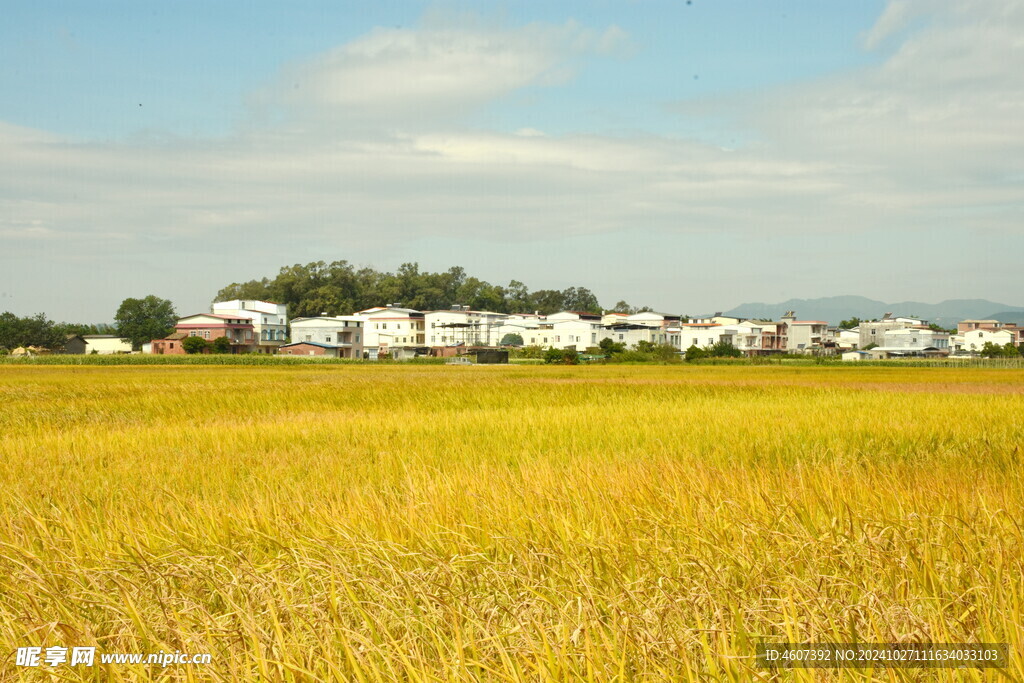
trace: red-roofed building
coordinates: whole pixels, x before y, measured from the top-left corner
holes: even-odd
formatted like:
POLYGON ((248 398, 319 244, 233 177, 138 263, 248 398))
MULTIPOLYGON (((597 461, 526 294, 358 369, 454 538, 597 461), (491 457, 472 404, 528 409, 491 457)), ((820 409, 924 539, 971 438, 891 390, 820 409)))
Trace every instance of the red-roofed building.
POLYGON ((228 338, 230 345, 230 353, 236 354, 257 351, 257 340, 252 322, 248 319, 225 315, 204 313, 190 316, 180 319, 175 328, 176 332, 164 339, 152 341, 152 354, 168 354, 172 355, 185 353, 181 343, 184 338, 189 336, 200 337, 210 342, 221 337, 228 338))

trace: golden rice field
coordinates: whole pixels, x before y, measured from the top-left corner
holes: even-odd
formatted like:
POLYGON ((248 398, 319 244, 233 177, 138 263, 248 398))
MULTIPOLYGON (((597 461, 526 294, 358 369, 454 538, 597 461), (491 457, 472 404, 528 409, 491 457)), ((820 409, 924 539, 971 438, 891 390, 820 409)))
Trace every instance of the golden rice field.
POLYGON ((309 366, 287 367, 77 367, 0 365, 0 680, 320 680, 383 681, 1024 680, 1024 370, 740 366, 582 367, 309 366), (754 668, 754 647, 761 641, 877 641, 1008 642, 1011 663, 1006 670, 808 670, 777 673, 754 668), (98 651, 211 653, 211 665, 105 665, 32 669, 15 665, 15 649, 25 646, 96 646, 98 651))

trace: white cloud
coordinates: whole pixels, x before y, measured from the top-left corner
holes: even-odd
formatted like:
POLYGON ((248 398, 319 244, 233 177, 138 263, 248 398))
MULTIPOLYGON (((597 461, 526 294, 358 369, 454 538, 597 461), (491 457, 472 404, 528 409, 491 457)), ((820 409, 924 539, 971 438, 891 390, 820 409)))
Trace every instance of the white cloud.
POLYGON ((536 23, 513 29, 484 26, 468 17, 456 17, 444 26, 436 19, 420 29, 378 28, 363 37, 336 48, 312 60, 286 68, 276 83, 257 99, 260 105, 274 107, 285 104, 289 118, 348 124, 398 125, 406 129, 460 117, 480 105, 530 85, 552 86, 571 78, 574 71, 573 57, 613 51, 626 44, 625 32, 613 25, 602 31, 585 28, 572 21, 559 25, 536 23))

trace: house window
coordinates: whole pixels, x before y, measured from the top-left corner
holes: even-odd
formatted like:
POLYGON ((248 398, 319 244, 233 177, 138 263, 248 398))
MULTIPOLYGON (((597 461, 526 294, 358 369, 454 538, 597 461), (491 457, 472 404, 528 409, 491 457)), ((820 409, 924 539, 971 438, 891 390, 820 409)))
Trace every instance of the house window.
POLYGON ((312 335, 306 335, 305 337, 305 341, 312 341, 312 335))
POLYGON ((330 343, 332 342, 332 338, 331 335, 326 335, 325 337, 325 341, 326 343, 330 343))

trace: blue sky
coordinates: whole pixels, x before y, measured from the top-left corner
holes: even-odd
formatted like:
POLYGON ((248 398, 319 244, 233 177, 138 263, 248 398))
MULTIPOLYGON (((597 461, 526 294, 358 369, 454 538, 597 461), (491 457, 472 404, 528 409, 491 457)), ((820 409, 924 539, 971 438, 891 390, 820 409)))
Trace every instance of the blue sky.
POLYGON ((635 2, 333 3, 20 3, 6 9, 0 37, 0 309, 73 321, 109 321, 122 298, 153 293, 173 300, 182 314, 204 309, 220 286, 274 274, 283 264, 338 259, 389 270, 408 260, 434 271, 456 265, 495 284, 518 278, 533 288, 589 286, 606 306, 620 299, 678 313, 723 310, 745 301, 855 293, 891 301, 983 297, 1018 305, 1024 151, 1024 8, 1020 2, 894 0, 890 2, 635 2))

